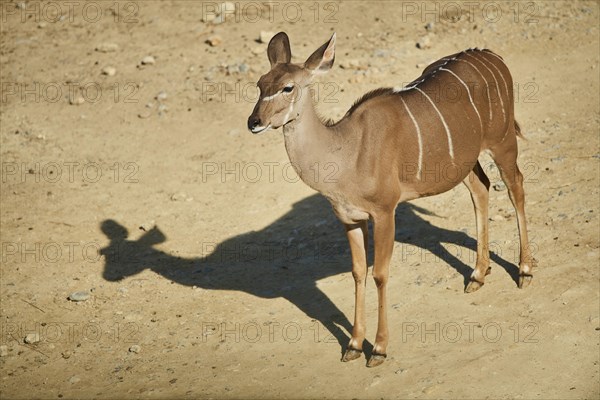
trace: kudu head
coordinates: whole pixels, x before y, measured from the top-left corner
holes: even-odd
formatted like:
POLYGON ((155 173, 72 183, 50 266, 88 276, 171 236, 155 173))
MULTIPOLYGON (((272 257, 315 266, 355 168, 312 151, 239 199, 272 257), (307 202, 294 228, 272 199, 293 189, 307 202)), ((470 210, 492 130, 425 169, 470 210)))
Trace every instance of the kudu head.
POLYGON ((267 53, 271 67, 270 71, 261 77, 257 84, 260 91, 259 99, 252 113, 248 119, 248 129, 255 134, 264 132, 270 128, 276 129, 298 118, 301 114, 301 99, 310 96, 309 86, 314 76, 328 71, 334 63, 336 34, 334 33, 330 39, 318 49, 302 64, 291 63, 291 52, 289 39, 286 33, 280 32, 273 37, 269 43, 267 53))

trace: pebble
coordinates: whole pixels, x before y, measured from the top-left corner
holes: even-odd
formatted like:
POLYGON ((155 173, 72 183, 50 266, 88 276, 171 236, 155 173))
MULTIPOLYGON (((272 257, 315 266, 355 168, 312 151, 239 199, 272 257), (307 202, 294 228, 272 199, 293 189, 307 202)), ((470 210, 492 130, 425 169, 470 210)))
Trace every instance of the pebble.
POLYGON ((156 224, 155 220, 150 220, 152 221, 147 221, 143 223, 139 226, 139 229, 146 232, 151 230, 152 229, 156 226, 156 224))
POLYGON ((129 348, 129 352, 131 352, 137 354, 141 351, 141 346, 137 345, 133 345, 129 348))
POLYGON ((47 25, 47 23, 43 21, 41 22, 36 26, 41 29, 42 29, 46 27, 47 25))
POLYGON ((229 131, 226 133, 230 136, 238 136, 240 133, 241 132, 237 129, 233 129, 229 131))
POLYGON ((80 95, 76 95, 76 96, 70 99, 69 103, 72 105, 80 105, 84 103, 85 101, 85 99, 80 95))
POLYGON ((493 185, 493 189, 496 191, 501 191, 506 190, 506 184, 505 186, 504 182, 498 182, 493 185))
POLYGON ((431 46, 431 40, 429 36, 424 36, 416 43, 416 47, 420 49, 424 49, 432 47, 431 46))
POLYGON ((79 292, 74 292, 69 295, 68 298, 70 301, 79 302, 85 301, 89 299, 91 294, 87 291, 77 291, 79 292))
POLYGON ((115 43, 103 43, 101 44, 95 48, 96 51, 104 53, 114 52, 118 50, 119 46, 115 43))
POLYGON ((149 55, 147 56, 146 56, 141 60, 141 64, 144 65, 154 65, 155 63, 155 59, 153 56, 149 55))
POLYGON ((159 101, 163 101, 167 99, 168 97, 167 93, 163 90, 161 90, 155 97, 155 99, 159 101))
POLYGON ((249 71, 249 66, 245 63, 241 63, 238 67, 239 72, 241 73, 245 73, 249 71))
POLYGON ((222 17, 224 22, 224 20, 225 16, 230 15, 231 17, 235 13, 236 7, 235 3, 231 2, 225 2, 220 4, 220 9, 219 13, 222 17))
POLYGON ((31 333, 27 334, 24 340, 25 343, 30 344, 36 343, 40 341, 40 337, 39 333, 35 332, 37 333, 31 333))
POLYGON ((188 197, 187 194, 183 193, 184 192, 180 192, 172 195, 171 198, 172 201, 192 201, 193 199, 192 197, 188 197))
POLYGON ((210 45, 211 47, 215 47, 221 44, 222 42, 223 41, 221 36, 219 35, 211 35, 206 41, 206 43, 210 45))
POLYGON ((489 218, 490 221, 497 221, 495 222, 501 221, 505 221, 505 217, 504 217, 501 215, 497 214, 489 218))
POLYGON ((102 69, 102 74, 105 75, 110 76, 114 76, 116 73, 116 68, 109 66, 102 69))
POLYGON ((265 44, 269 43, 271 39, 275 36, 275 32, 269 31, 261 31, 259 35, 258 41, 261 43, 265 43, 265 44))
POLYGON ((81 381, 81 378, 75 375, 71 377, 70 377, 68 381, 69 383, 73 384, 77 383, 81 381))
POLYGON ((65 351, 61 353, 61 354, 64 359, 69 359, 71 356, 71 352, 68 350, 65 351))
POLYGON ((266 52, 266 47, 262 46, 258 46, 251 49, 251 51, 254 55, 258 55, 262 54, 266 52))
POLYGON ((357 69, 355 70, 364 69, 361 66, 360 61, 356 59, 349 59, 351 60, 347 60, 343 61, 339 64, 341 69, 357 69))
POLYGON ((434 28, 434 24, 433 22, 429 22, 425 25, 425 29, 428 31, 432 31, 434 28))
POLYGON ((8 356, 8 346, 4 345, 1 345, 0 348, 0 357, 4 357, 8 356))

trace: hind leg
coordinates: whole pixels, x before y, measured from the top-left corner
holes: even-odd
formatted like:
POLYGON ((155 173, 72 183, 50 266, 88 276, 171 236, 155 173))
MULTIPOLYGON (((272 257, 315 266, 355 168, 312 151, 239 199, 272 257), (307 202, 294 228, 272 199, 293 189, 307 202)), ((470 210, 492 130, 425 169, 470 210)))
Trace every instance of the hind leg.
POLYGON ((488 216, 489 190, 490 183, 479 162, 475 166, 463 182, 470 192, 472 200, 474 205, 476 217, 477 241, 477 261, 469 283, 465 289, 465 293, 470 293, 479 289, 484 283, 485 276, 490 273, 490 269, 489 265, 490 261, 489 253, 488 216))
POLYGON ((532 269, 537 264, 531 253, 531 249, 529 245, 524 206, 525 200, 523 185, 523 176, 518 167, 516 162, 518 153, 516 133, 512 127, 513 132, 509 132, 506 136, 504 141, 490 148, 491 153, 494 160, 499 169, 502 178, 507 187, 510 199, 516 211, 520 242, 519 280, 518 284, 520 288, 528 286, 532 279, 532 269))

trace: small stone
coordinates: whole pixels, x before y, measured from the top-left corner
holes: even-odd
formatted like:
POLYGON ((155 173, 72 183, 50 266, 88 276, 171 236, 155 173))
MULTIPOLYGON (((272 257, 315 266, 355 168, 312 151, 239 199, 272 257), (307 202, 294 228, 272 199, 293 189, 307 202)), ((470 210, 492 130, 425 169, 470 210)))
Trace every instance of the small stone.
POLYGON ((207 16, 213 24, 220 24, 226 21, 227 17, 232 18, 234 17, 236 8, 235 3, 229 2, 225 2, 220 4, 217 14, 210 17, 207 16))
POLYGON ((8 356, 8 346, 4 345, 1 345, 0 348, 0 357, 4 357, 8 356))
POLYGON ((259 35, 258 41, 261 43, 265 43, 265 44, 269 43, 271 39, 275 36, 275 32, 269 31, 261 31, 259 35))
POLYGON ((105 75, 110 76, 114 76, 116 73, 116 68, 109 66, 106 67, 102 69, 102 74, 105 75))
POLYGON ((155 59, 153 56, 149 55, 147 56, 146 56, 141 60, 141 64, 144 65, 154 65, 155 63, 155 59))
POLYGON ((72 105, 80 105, 86 102, 82 95, 75 95, 75 97, 72 97, 69 102, 72 105))
POLYGON ((140 230, 147 232, 154 228, 156 225, 155 219, 150 221, 147 221, 141 224, 139 227, 140 230))
POLYGON ((151 116, 151 112, 146 112, 144 113, 140 113, 138 114, 138 118, 142 119, 146 119, 150 117, 151 116))
POLYGON ((365 69, 367 68, 362 66, 359 60, 355 59, 349 59, 351 60, 346 60, 341 62, 340 64, 340 68, 345 69, 353 69, 358 70, 365 69))
POLYGON ((68 381, 69 383, 73 384, 77 383, 81 381, 81 378, 75 375, 71 377, 70 377, 68 381))
POLYGON ((68 298, 70 301, 79 302, 85 301, 89 299, 91 294, 87 291, 77 291, 79 292, 74 292, 69 295, 68 298))
POLYGON ((249 66, 245 63, 241 63, 238 67, 238 71, 241 73, 245 73, 249 71, 249 66))
POLYGON ((401 368, 401 369, 396 370, 395 373, 396 374, 401 374, 405 372, 406 370, 401 368))
POLYGON ((63 352, 62 351, 61 356, 65 359, 69 359, 71 356, 71 352, 67 350, 63 352))
POLYGON ((24 340, 25 343, 30 344, 36 343, 40 341, 40 337, 39 333, 35 332, 37 333, 31 333, 27 334, 24 340))
POLYGON ((101 44, 95 48, 96 51, 104 53, 114 52, 118 50, 119 46, 115 43, 103 43, 101 44))
POLYGON ((229 131, 226 133, 230 136, 238 136, 240 133, 241 132, 237 129, 233 129, 229 131))
POLYGON ((137 345, 133 345, 129 348, 129 352, 131 352, 137 354, 141 351, 141 346, 137 345))
POLYGON ((47 23, 43 21, 41 22, 36 26, 41 29, 42 29, 46 27, 47 25, 47 23))
POLYGON ((179 192, 172 195, 171 198, 172 201, 189 201, 190 198, 184 193, 183 192, 179 192))
POLYGON ((490 221, 497 221, 495 222, 501 221, 505 221, 505 217, 504 217, 501 215, 497 214, 489 218, 490 221))
POLYGON ((505 186, 504 182, 498 182, 494 184, 493 187, 495 191, 501 191, 506 190, 506 184, 505 186))
POLYGON ((158 107, 158 111, 159 115, 162 115, 163 113, 168 111, 168 106, 164 104, 160 104, 158 107))
POLYGON ((266 52, 266 47, 262 46, 258 46, 251 49, 252 54, 257 55, 264 54, 262 53, 266 52))
POLYGON ((221 36, 219 35, 211 35, 206 41, 206 43, 210 45, 211 47, 215 47, 221 44, 222 42, 223 41, 221 36))
POLYGON ((416 47, 420 49, 424 49, 432 47, 431 46, 431 40, 429 36, 424 36, 416 43, 416 47))
POLYGON ((167 99, 168 97, 167 93, 163 90, 162 89, 155 97, 155 99, 159 101, 163 101, 167 99))
POLYGON ((428 31, 432 31, 434 28, 434 22, 429 22, 425 25, 425 29, 428 31))

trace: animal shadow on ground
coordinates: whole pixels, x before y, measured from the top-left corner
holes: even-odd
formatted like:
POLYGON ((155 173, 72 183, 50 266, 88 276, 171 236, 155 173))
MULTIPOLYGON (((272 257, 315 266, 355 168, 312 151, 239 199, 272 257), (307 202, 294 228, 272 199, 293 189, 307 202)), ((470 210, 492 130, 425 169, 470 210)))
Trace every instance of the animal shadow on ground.
MULTIPOLYGON (((110 240, 109 245, 100 251, 106 261, 103 276, 107 281, 118 281, 149 269, 178 284, 203 288, 209 290, 232 290, 245 292, 262 298, 284 297, 311 318, 319 322, 338 340, 342 351, 348 343, 352 325, 335 303, 317 287, 317 281, 351 270, 351 258, 343 227, 334 215, 329 204, 322 196, 315 194, 294 204, 291 211, 263 229, 242 234, 217 243, 203 242, 195 257, 178 257, 153 247, 167 239, 157 226, 146 232, 138 240, 128 240, 128 230, 113 219, 101 222, 101 230, 110 240)), ((456 249, 476 249, 476 241, 463 232, 438 228, 422 218, 418 214, 431 214, 426 210, 409 203, 401 203, 397 209, 396 240, 404 244, 403 250, 409 248, 420 253, 430 252, 462 275, 466 286, 473 269, 454 254, 443 247, 441 243, 454 244, 456 249)), ((492 252, 491 259, 506 270, 517 283, 518 267, 492 252)), ((372 349, 371 343, 364 343, 367 355, 372 349)), ((354 292, 354 283, 351 279, 347 291, 354 292)), ((369 255, 373 254, 371 241, 369 255)), ((469 215, 471 223, 475 215, 469 215)))

